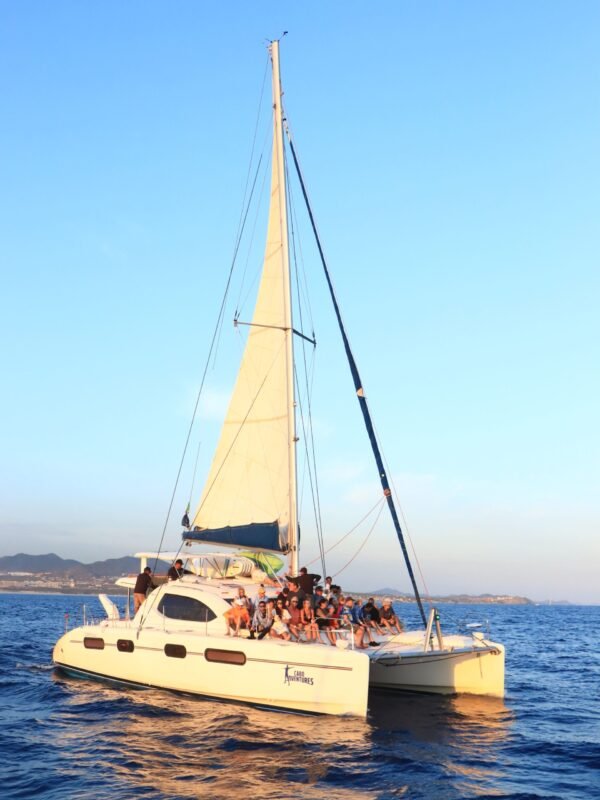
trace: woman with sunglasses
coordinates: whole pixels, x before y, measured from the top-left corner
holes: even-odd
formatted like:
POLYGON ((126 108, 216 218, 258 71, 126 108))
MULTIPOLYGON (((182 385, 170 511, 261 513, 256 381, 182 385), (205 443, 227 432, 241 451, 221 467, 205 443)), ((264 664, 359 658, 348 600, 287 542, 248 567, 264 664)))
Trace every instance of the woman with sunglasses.
POLYGON ((310 599, 306 598, 303 603, 300 615, 301 624, 302 624, 308 641, 317 641, 319 634, 314 611, 310 599))

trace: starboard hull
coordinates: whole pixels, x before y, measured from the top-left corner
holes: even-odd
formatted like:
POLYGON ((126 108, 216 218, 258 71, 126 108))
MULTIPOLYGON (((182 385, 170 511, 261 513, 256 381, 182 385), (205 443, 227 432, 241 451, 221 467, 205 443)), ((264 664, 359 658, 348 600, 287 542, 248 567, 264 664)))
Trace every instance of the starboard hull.
POLYGON ((193 632, 170 634, 163 631, 130 628, 95 625, 77 628, 65 633, 54 647, 53 658, 55 666, 70 674, 140 687, 154 687, 223 700, 300 712, 365 717, 367 708, 369 662, 365 655, 353 651, 265 639, 261 641, 237 638, 206 636, 193 632))
POLYGON ((505 651, 502 645, 490 643, 487 647, 476 646, 429 652, 387 652, 380 655, 375 652, 372 656, 369 681, 371 687, 391 691, 397 690, 445 694, 462 694, 485 695, 500 698, 504 697, 504 677, 505 651))

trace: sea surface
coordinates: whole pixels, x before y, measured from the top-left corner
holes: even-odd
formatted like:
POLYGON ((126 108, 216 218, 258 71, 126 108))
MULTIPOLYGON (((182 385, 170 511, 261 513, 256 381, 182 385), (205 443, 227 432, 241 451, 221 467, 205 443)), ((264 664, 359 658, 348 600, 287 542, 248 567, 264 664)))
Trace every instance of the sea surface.
MULTIPOLYGON (((75 596, 0 594, 0 797, 44 800, 174 798, 299 798, 303 799, 424 798, 435 800, 471 798, 600 798, 600 607, 560 606, 441 606, 442 623, 449 631, 454 624, 489 621, 492 637, 507 646, 507 694, 504 701, 464 696, 372 695, 367 720, 295 715, 197 699, 156 690, 124 690, 59 675, 51 667, 51 646, 63 631, 66 612, 72 624, 83 615, 103 617, 97 598, 75 596)), ((414 606, 402 605, 398 609, 409 626, 418 622, 414 606)))

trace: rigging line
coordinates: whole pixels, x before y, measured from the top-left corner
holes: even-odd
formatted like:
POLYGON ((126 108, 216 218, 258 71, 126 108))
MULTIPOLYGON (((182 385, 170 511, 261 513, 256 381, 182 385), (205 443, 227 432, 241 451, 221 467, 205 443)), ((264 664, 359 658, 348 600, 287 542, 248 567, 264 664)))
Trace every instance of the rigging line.
POLYGON ((199 506, 194 516, 192 526, 194 525, 197 517, 204 503, 208 498, 230 454, 232 449, 236 442, 250 414, 255 403, 260 395, 273 367, 279 356, 279 352, 277 352, 258 389, 250 405, 246 414, 242 420, 232 441, 211 484, 207 488, 204 496, 202 505, 199 506))
MULTIPOLYGON (((309 482, 313 503, 313 509, 315 516, 315 525, 317 532, 317 539, 319 547, 320 557, 324 577, 326 574, 324 546, 322 533, 320 511, 317 504, 318 500, 315 494, 316 475, 313 481, 313 472, 309 458, 307 458, 309 482)), ((300 401, 300 416, 303 434, 306 442, 307 439, 305 422, 303 405, 300 401)), ((294 370, 296 382, 299 388, 298 374, 295 368, 294 370)))
MULTIPOLYGON (((298 246, 299 256, 299 262, 302 268, 302 275, 303 281, 300 285, 300 270, 298 270, 297 280, 298 290, 298 303, 300 308, 300 301, 302 296, 304 296, 310 322, 311 328, 314 338, 314 320, 310 298, 310 294, 308 290, 308 284, 303 253, 301 237, 297 236, 296 239, 298 246), (301 294, 300 287, 303 290, 301 294)), ((300 226, 298 222, 298 217, 291 188, 291 182, 288 177, 289 202, 292 220, 295 221, 296 230, 300 230, 300 226)), ((286 157, 286 174, 288 174, 288 162, 286 157)), ((304 325, 300 326, 304 329, 304 325)))
POLYGON ((189 498, 188 503, 188 510, 189 512, 189 507, 192 501, 193 493, 196 477, 199 457, 201 446, 201 440, 199 440, 198 445, 195 462, 192 479, 189 498))
POLYGON ((270 121, 266 129, 261 149, 261 153, 257 167, 256 176, 257 177, 264 164, 265 168, 260 186, 259 196, 254 214, 254 219, 249 238, 246 255, 236 306, 236 311, 245 304, 247 297, 256 281, 256 276, 246 291, 246 297, 242 300, 246 278, 254 244, 258 220, 260 215, 262 200, 265 194, 265 187, 268 175, 268 159, 265 159, 265 153, 269 136, 271 133, 270 121))
MULTIPOLYGON (((250 282, 242 299, 242 292, 246 278, 249 263, 261 209, 262 200, 265 194, 265 188, 269 174, 269 169, 265 167, 259 192, 259 200, 257 201, 253 224, 248 245, 248 251, 244 268, 243 279, 240 286, 240 290, 237 303, 237 309, 241 309, 245 306, 254 287, 260 280, 260 267, 256 272, 253 279, 250 282)), ((263 157, 261 154, 261 161, 263 157)))
POLYGON ((247 194, 252 164, 254 156, 256 140, 258 131, 265 86, 268 73, 270 60, 268 54, 267 56, 258 105, 255 125, 247 174, 242 203, 242 209, 240 213, 240 218, 238 224, 238 236, 241 230, 242 222, 243 210, 247 194))
MULTIPOLYGON (((310 468, 308 450, 305 446, 302 450, 302 458, 301 469, 298 474, 297 484, 298 508, 298 514, 299 518, 302 518, 303 514, 305 489, 307 484, 307 473, 310 468)), ((298 391, 298 405, 302 415, 302 402, 298 391)), ((297 378, 296 383, 298 384, 297 378)))
POLYGON ((318 233, 302 174, 289 129, 287 129, 289 143, 312 227, 337 321, 355 388, 357 397, 379 474, 380 481, 401 549, 404 557, 405 563, 423 624, 427 626, 427 620, 414 573, 387 478, 376 435, 373 426, 370 412, 364 392, 363 385, 342 319, 337 299, 318 233))
MULTIPOLYGON (((386 498, 379 498, 374 506, 346 533, 332 545, 326 549, 326 553, 331 552, 349 536, 362 525, 362 524, 373 512, 379 506, 384 504, 386 498)), ((318 557, 307 563, 309 565, 315 563, 318 559, 318 557)))
MULTIPOLYGON (((243 218, 243 223, 235 244, 231 267, 227 283, 225 296, 218 316, 217 329, 216 345, 214 349, 214 357, 216 360, 216 353, 218 348, 219 338, 223 323, 225 306, 225 302, 229 288, 234 268, 241 243, 254 193, 262 159, 261 155, 257 168, 243 218)), ((207 374, 205 370, 204 376, 207 374)))
MULTIPOLYGON (((304 487, 306 479, 306 472, 309 467, 310 469, 310 453, 309 448, 305 446, 303 449, 303 464, 302 487, 302 503, 303 505, 304 487)), ((313 354, 312 361, 312 365, 309 371, 311 378, 311 383, 309 387, 309 392, 312 392, 312 382, 314 379, 314 368, 316 348, 313 348, 312 353, 313 354)))
POLYGON ((378 513, 366 537, 352 558, 339 570, 331 577, 336 577, 342 573, 355 559, 360 553, 366 544, 374 530, 380 517, 384 507, 384 503, 382 502, 378 513))
MULTIPOLYGON (((316 347, 313 347, 312 352, 311 366, 309 371, 310 375, 310 382, 308 390, 308 394, 312 396, 312 387, 314 379, 314 375, 315 355, 317 351, 316 347)), ((304 454, 306 463, 309 463, 310 459, 310 451, 308 447, 304 447, 304 454)), ((323 527, 321 523, 321 529, 323 527)))
MULTIPOLYGON (((243 218, 242 226, 235 244, 231 263, 222 299, 203 372, 184 446, 171 496, 165 519, 159 544, 158 552, 161 552, 163 543, 179 483, 193 428, 195 422, 204 385, 213 353, 216 349, 220 329, 223 321, 225 308, 231 284, 234 269, 253 194, 256 183, 256 175, 243 218)), ((154 572, 158 559, 155 559, 154 572)))
MULTIPOLYGON (((324 576, 327 574, 324 545, 322 516, 317 468, 316 451, 314 439, 314 427, 312 423, 312 393, 308 378, 309 373, 306 356, 306 348, 303 340, 302 345, 302 353, 304 369, 305 388, 308 408, 308 427, 310 435, 310 449, 306 449, 308 459, 312 458, 312 470, 314 474, 314 490, 311 477, 311 489, 313 493, 313 507, 315 511, 315 520, 324 576)), ((298 257, 296 249, 296 242, 300 246, 300 242, 296 234, 297 224, 297 218, 291 190, 291 182, 289 178, 289 166, 286 152, 284 150, 284 162, 286 174, 287 197, 291 223, 293 260, 295 269, 294 274, 297 292, 297 303, 300 320, 300 327, 304 331, 303 308, 301 301, 300 280, 300 271, 298 267, 298 257)), ((312 313, 309 298, 307 293, 307 305, 314 337, 314 325, 312 321, 312 313)), ((315 360, 316 344, 313 338, 313 365, 315 360)), ((305 440, 309 441, 304 430, 305 440)), ((314 377, 314 370, 310 372, 314 377)), ((304 429, 304 417, 302 420, 304 429)))
MULTIPOLYGON (((309 477, 315 515, 315 522, 323 572, 324 577, 327 573, 325 559, 322 518, 317 470, 316 455, 312 417, 311 394, 308 379, 308 369, 306 357, 306 348, 303 335, 302 348, 306 397, 308 409, 308 428, 310 435, 310 456, 312 460, 312 469, 309 467, 309 477), (313 482, 313 471, 314 473, 314 485, 313 482)), ((290 187, 289 173, 287 156, 284 150, 284 165, 286 176, 286 198, 290 212, 292 252, 297 293, 297 303, 301 329, 304 329, 302 306, 300 299, 300 292, 299 273, 296 246, 296 229, 294 223, 293 203, 290 187)), ((303 407, 301 404, 301 418, 305 442, 309 441, 306 432, 304 421, 303 407)), ((299 399, 301 395, 298 376, 296 367, 294 366, 299 399)), ((313 355, 315 351, 313 347, 313 355)))
POLYGON ((406 531, 417 566, 425 591, 426 596, 429 603, 432 603, 432 598, 423 571, 410 531, 406 517, 402 507, 400 503, 399 496, 392 477, 391 481, 393 490, 403 519, 404 527, 406 531))
MULTIPOLYGON (((306 481, 306 473, 309 468, 310 470, 310 454, 308 446, 303 448, 302 484, 301 505, 303 505, 304 499, 304 489, 306 481)), ((314 364, 314 353, 316 352, 316 348, 313 348, 313 366, 314 364)), ((312 368, 310 371, 312 376, 314 370, 312 368)), ((314 509, 314 502, 313 504, 313 511, 314 509)), ((299 388, 299 381, 298 386, 299 388)))
MULTIPOLYGON (((283 587, 283 583, 281 579, 276 573, 274 569, 269 562, 267 558, 263 559, 259 558, 260 563, 268 578, 270 572, 273 580, 282 588, 283 587)), ((259 555, 262 555, 263 551, 259 551, 259 555)))
POLYGON ((323 577, 327 574, 325 562, 325 556, 322 514, 317 467, 316 452, 314 436, 314 429, 312 417, 312 410, 311 395, 308 378, 305 349, 303 344, 303 353, 308 410, 308 428, 310 436, 310 446, 314 476, 316 503, 315 511, 317 519, 316 519, 323 571, 323 577))
POLYGON ((388 476, 391 476, 390 480, 398 508, 403 521, 403 528, 406 532, 419 574, 425 590, 425 594, 429 603, 432 602, 431 596, 420 562, 408 524, 405 513, 400 501, 400 497, 393 480, 393 476, 389 468, 389 463, 382 447, 382 455, 388 476))

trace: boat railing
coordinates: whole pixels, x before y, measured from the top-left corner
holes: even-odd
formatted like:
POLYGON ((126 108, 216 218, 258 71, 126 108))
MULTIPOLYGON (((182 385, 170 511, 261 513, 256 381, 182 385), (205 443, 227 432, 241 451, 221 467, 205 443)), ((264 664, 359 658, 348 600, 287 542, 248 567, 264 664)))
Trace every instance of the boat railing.
MULTIPOLYGON (((343 649, 349 648, 354 650, 354 637, 352 634, 352 624, 344 620, 341 620, 337 617, 320 617, 317 619, 324 619, 330 622, 336 623, 336 627, 332 626, 328 628, 320 629, 318 637, 315 641, 321 644, 328 644, 330 643, 327 637, 327 633, 333 634, 337 646, 343 649)), ((301 638, 297 638, 299 642, 304 642, 309 640, 301 638)))
POLYGON ((430 650, 434 651, 434 642, 433 629, 434 625, 440 651, 444 649, 443 640, 441 629, 439 612, 436 608, 432 607, 429 613, 423 647, 424 652, 430 650))
POLYGON ((339 647, 343 647, 342 643, 347 642, 346 646, 353 650, 354 648, 354 637, 352 634, 352 623, 347 620, 342 620, 338 617, 321 617, 318 619, 324 619, 337 624, 328 628, 319 631, 319 641, 321 641, 321 633, 331 632, 336 640, 336 645, 339 647))

